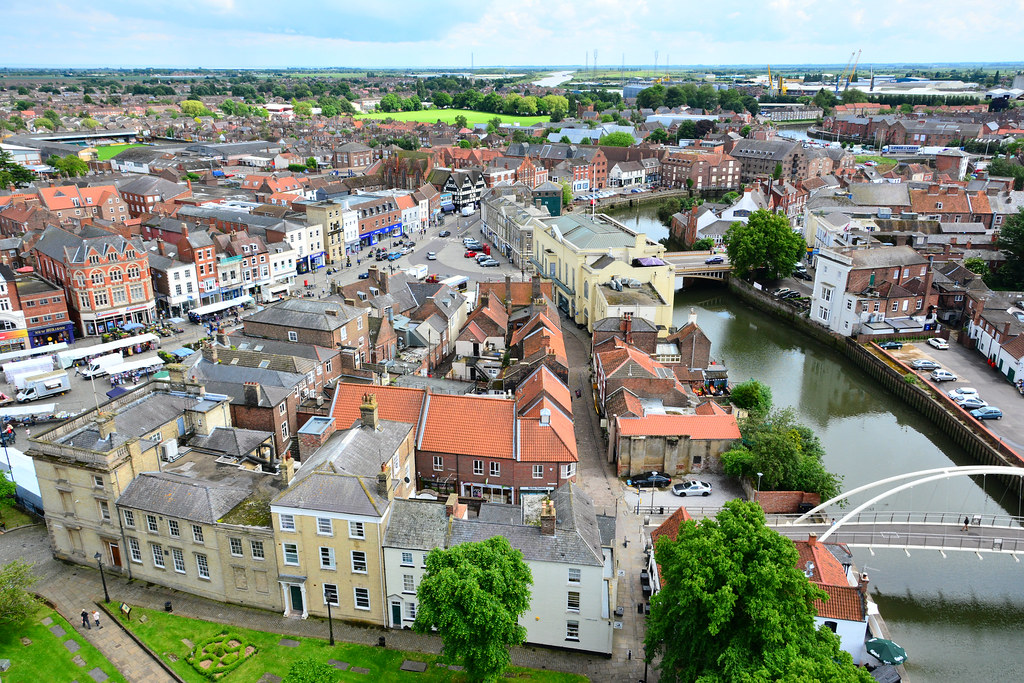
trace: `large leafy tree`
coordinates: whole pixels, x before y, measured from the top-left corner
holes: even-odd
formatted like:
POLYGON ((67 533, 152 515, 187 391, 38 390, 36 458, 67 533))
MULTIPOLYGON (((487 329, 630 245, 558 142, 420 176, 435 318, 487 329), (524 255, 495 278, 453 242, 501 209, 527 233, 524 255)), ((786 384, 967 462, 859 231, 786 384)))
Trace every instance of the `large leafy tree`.
POLYGON ((806 244, 803 238, 792 230, 786 217, 762 209, 752 213, 747 223, 734 222, 724 235, 728 255, 734 274, 745 279, 757 269, 768 279, 776 279, 790 275, 794 267, 806 250, 806 244))
POLYGON ((60 174, 69 177, 74 177, 86 175, 89 171, 88 164, 73 153, 63 158, 59 158, 54 154, 47 159, 47 163, 57 169, 60 174))
POLYGON ((995 273, 995 284, 1003 289, 1016 290, 1024 289, 1024 207, 1005 220, 995 246, 1004 254, 1006 260, 995 273))
POLYGON ((26 168, 15 162, 11 153, 6 150, 0 149, 0 188, 6 189, 13 185, 21 187, 31 182, 35 179, 35 174, 26 168))
POLYGON ((826 628, 814 628, 814 599, 828 599, 825 593, 811 584, 797 566, 799 556, 792 542, 765 526, 764 513, 754 502, 728 501, 716 518, 707 518, 698 525, 692 520, 681 525, 676 541, 664 536, 658 542, 654 553, 661 570, 662 590, 652 598, 645 642, 648 661, 660 654, 661 681, 670 682, 724 683, 728 681, 768 682, 773 681, 827 681, 831 683, 871 682, 871 675, 855 666, 849 654, 840 649, 838 637, 826 628))
POLYGON ((732 403, 751 412, 764 413, 771 409, 772 403, 772 393, 770 387, 756 380, 752 379, 736 385, 731 392, 730 396, 732 403))
POLYGON ((631 134, 621 131, 610 133, 601 137, 599 140, 599 145, 622 147, 629 147, 635 144, 635 140, 631 134))
POLYGON ((32 565, 21 560, 15 560, 0 568, 0 623, 20 623, 30 616, 36 607, 35 598, 27 591, 38 579, 32 572, 32 565))
POLYGON ((426 558, 426 573, 418 589, 419 609, 414 625, 415 630, 424 634, 435 628, 443 639, 445 655, 463 663, 471 680, 489 681, 498 678, 510 663, 509 647, 521 644, 525 639, 527 631, 517 621, 529 606, 532 575, 519 550, 513 549, 506 538, 498 536, 478 543, 466 543, 447 549, 433 549, 426 558))

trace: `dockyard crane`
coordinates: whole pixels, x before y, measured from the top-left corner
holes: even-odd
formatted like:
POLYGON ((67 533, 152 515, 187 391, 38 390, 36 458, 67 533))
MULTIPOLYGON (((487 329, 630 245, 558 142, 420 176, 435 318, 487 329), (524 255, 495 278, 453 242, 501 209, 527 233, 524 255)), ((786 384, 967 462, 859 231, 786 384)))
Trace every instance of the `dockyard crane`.
POLYGON ((849 87, 849 86, 852 79, 856 73, 857 66, 861 55, 861 50, 857 50, 856 57, 853 63, 853 66, 849 74, 847 75, 845 85, 843 90, 844 94, 849 87))
POLYGON ((850 67, 853 62, 856 52, 851 52, 851 55, 848 61, 846 66, 841 74, 836 78, 835 89, 835 93, 838 97, 840 90, 839 92, 840 82, 845 80, 850 69, 850 67))
POLYGON ((768 95, 773 96, 776 94, 773 80, 771 72, 770 65, 768 65, 768 95))

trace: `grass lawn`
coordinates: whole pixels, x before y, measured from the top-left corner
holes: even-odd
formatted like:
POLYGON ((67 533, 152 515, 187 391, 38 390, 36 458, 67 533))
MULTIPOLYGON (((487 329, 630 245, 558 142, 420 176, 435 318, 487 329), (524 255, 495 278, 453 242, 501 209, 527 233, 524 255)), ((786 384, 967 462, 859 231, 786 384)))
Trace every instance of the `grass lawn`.
POLYGON ((0 513, 0 518, 4 523, 6 529, 13 529, 22 526, 35 523, 37 521, 21 510, 14 507, 10 507, 0 513))
POLYGON ((99 161, 105 161, 110 159, 126 149, 137 147, 146 146, 141 144, 129 144, 119 144, 103 146, 97 148, 97 156, 99 161))
POLYGON ((898 161, 887 157, 874 155, 858 155, 854 158, 856 163, 861 164, 870 161, 877 163, 876 168, 880 173, 884 173, 890 170, 896 166, 898 161))
POLYGON ((497 116, 502 119, 503 123, 518 123, 522 126, 530 126, 536 123, 550 120, 548 116, 514 116, 457 109, 420 110, 419 111, 405 112, 361 114, 357 116, 358 119, 382 119, 390 118, 397 121, 410 121, 434 123, 438 120, 451 124, 459 114, 465 116, 470 127, 476 123, 485 123, 497 116))
MULTIPOLYGON (((339 671, 331 681, 467 681, 466 675, 433 665, 438 656, 340 642, 332 648, 326 640, 285 636, 301 642, 297 647, 280 647, 281 634, 257 631, 181 617, 163 612, 134 607, 129 622, 121 621, 189 683, 206 683, 207 679, 196 671, 186 660, 190 650, 181 640, 186 638, 195 644, 224 633, 234 636, 245 646, 253 646, 257 650, 235 670, 227 674, 228 681, 257 681, 265 672, 284 677, 294 661, 311 657, 324 661, 333 659, 370 670, 370 675, 339 671), (399 668, 405 659, 427 662, 428 667, 425 673, 402 672, 399 668), (140 622, 143 615, 148 620, 144 623, 140 622)), ((588 680, 578 675, 513 667, 511 671, 519 676, 515 680, 528 680, 549 683, 575 683, 588 680)))
MULTIPOLYGON (((38 683, 44 681, 55 681, 90 680, 88 672, 98 666, 110 676, 109 682, 127 683, 111 663, 94 647, 78 634, 73 627, 57 613, 41 603, 38 611, 23 624, 15 626, 8 625, 0 629, 0 658, 11 659, 11 668, 1 676, 5 683, 38 683), (76 641, 82 647, 75 653, 71 652, 62 644, 69 639, 76 641), (48 630, 54 625, 58 625, 66 632, 59 638, 48 630), (76 653, 85 660, 86 666, 79 667, 72 660, 76 653), (53 623, 45 626, 40 622, 47 617, 52 618, 53 623), (22 637, 32 640, 30 645, 22 645, 22 637)), ((111 625, 107 628, 117 628, 111 625)))

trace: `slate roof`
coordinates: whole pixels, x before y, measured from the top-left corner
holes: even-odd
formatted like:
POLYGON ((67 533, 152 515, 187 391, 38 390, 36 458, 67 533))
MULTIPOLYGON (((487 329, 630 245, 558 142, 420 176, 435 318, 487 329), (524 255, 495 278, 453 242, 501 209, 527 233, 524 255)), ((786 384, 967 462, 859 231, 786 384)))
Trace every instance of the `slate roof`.
POLYGON ((268 307, 248 317, 247 320, 260 323, 295 328, 325 331, 332 331, 343 326, 349 321, 366 313, 361 309, 336 302, 314 301, 299 299, 287 299, 272 307, 268 307), (326 310, 335 310, 338 315, 327 315, 326 310))
POLYGON ((188 440, 188 445, 200 449, 207 450, 234 456, 243 457, 254 453, 263 443, 269 439, 273 440, 274 433, 231 427, 217 427, 208 435, 195 435, 188 440))
POLYGON ((167 472, 141 472, 131 481, 117 501, 118 507, 126 507, 202 523, 214 523, 249 496, 251 489, 240 485, 238 481, 226 481, 215 483, 167 472))
POLYGON ((445 505, 426 501, 395 499, 392 503, 392 509, 382 545, 386 547, 399 547, 404 549, 428 551, 434 548, 444 546, 448 525, 448 519, 445 505))

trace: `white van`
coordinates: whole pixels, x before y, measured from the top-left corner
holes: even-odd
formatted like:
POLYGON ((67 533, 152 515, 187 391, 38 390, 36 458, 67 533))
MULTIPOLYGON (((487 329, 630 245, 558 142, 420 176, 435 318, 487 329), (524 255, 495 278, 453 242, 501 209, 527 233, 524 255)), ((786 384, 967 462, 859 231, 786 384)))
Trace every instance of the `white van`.
POLYGON ((87 379, 90 379, 108 374, 109 368, 123 363, 123 357, 121 353, 117 352, 97 357, 88 363, 86 368, 80 371, 80 374, 87 379))

